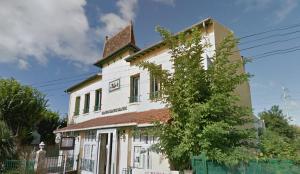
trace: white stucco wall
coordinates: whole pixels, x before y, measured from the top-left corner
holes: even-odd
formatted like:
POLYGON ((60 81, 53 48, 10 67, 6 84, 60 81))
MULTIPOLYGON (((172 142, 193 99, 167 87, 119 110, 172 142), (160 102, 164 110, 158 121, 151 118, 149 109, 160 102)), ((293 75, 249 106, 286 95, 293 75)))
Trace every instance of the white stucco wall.
MULTIPOLYGON (((150 84, 150 77, 148 72, 137 67, 134 62, 126 62, 125 59, 130 55, 126 55, 104 65, 102 69, 102 79, 87 85, 85 87, 74 90, 70 95, 69 110, 69 122, 79 123, 88 120, 99 117, 111 116, 129 112, 137 112, 162 108, 166 106, 159 102, 154 102, 149 100, 150 84), (140 74, 140 82, 139 87, 140 97, 140 101, 135 103, 129 103, 130 91, 130 76, 135 75, 140 74), (94 111, 95 101, 95 90, 102 88, 102 102, 101 111, 94 111), (83 114, 85 93, 90 93, 90 108, 89 113, 83 114), (109 82, 113 81, 119 79, 120 79, 120 89, 110 92, 109 89, 109 82), (78 116, 74 116, 75 102, 77 96, 81 96, 80 107, 80 112, 78 116), (102 114, 103 111, 107 111, 113 109, 121 108, 126 106, 127 110, 106 114, 102 114)), ((134 151, 134 146, 141 146, 146 149, 149 148, 150 144, 146 144, 134 142, 132 136, 126 132, 123 137, 118 137, 118 146, 113 148, 118 148, 117 154, 119 155, 114 162, 118 161, 117 168, 119 173, 122 173, 122 169, 133 166, 134 151)), ((212 27, 207 30, 208 33, 204 33, 204 41, 209 43, 210 47, 205 49, 205 51, 202 56, 211 58, 214 54, 214 51, 219 40, 227 30, 218 30, 218 34, 214 33, 216 30, 212 27)), ((167 50, 156 50, 155 53, 146 55, 143 59, 161 65, 163 69, 172 70, 172 65, 170 61, 170 55, 167 50)), ((169 164, 167 159, 162 155, 151 151, 149 153, 151 157, 151 164, 149 169, 136 169, 136 173, 143 172, 146 170, 152 171, 150 170, 158 169, 161 171, 169 171, 169 164)), ((204 58, 204 67, 207 68, 207 60, 204 58)), ((244 90, 247 95, 251 93, 247 90, 244 90)), ((248 101, 248 97, 244 97, 248 101)), ((84 145, 87 142, 83 142, 84 145)))
MULTIPOLYGON (((150 76, 148 71, 139 68, 133 64, 125 61, 125 60, 129 55, 122 58, 117 59, 112 62, 103 66, 102 71, 102 79, 94 83, 87 85, 83 88, 76 90, 70 94, 69 111, 69 122, 73 119, 74 123, 78 123, 94 118, 103 116, 107 116, 119 114, 127 112, 144 111, 152 109, 158 109, 166 106, 160 102, 154 102, 149 99, 150 85, 150 76), (139 87, 140 95, 140 102, 133 103, 129 103, 130 89, 130 76, 134 75, 139 73, 140 77, 140 89, 139 87), (94 111, 95 99, 95 90, 99 89, 102 88, 102 107, 101 111, 94 111), (90 92, 90 109, 89 113, 83 114, 84 104, 84 100, 85 94, 90 92), (113 81, 119 79, 120 79, 120 89, 110 92, 109 89, 109 82, 113 81), (78 116, 74 116, 75 105, 75 101, 77 96, 81 96, 80 109, 80 113, 78 116), (102 111, 105 111, 122 107, 127 107, 127 110, 102 115, 102 111)), ((158 64, 162 65, 162 69, 172 70, 172 65, 170 61, 170 55, 168 50, 162 50, 157 54, 151 55, 144 60, 146 60, 158 64)), ((211 44, 211 48, 207 48, 203 56, 213 57, 214 51, 214 33, 210 31, 205 37, 205 41, 207 41, 211 44)), ((205 58, 204 62, 204 66, 207 67, 207 61, 205 58)))

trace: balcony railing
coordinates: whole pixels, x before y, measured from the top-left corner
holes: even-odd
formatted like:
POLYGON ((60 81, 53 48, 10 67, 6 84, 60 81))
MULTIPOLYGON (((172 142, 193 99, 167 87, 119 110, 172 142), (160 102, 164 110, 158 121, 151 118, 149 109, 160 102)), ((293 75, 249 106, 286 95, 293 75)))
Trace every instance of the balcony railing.
POLYGON ((129 99, 129 103, 133 103, 141 101, 140 100, 140 96, 138 95, 136 96, 130 96, 129 99))
POLYGON ((94 106, 94 111, 98 111, 101 110, 101 105, 96 106, 98 105, 94 106))
POLYGON ((161 98, 161 92, 160 91, 157 91, 149 93, 149 96, 150 100, 157 100, 161 98))
POLYGON ((84 107, 83 113, 89 113, 89 107, 85 108, 84 107))
POLYGON ((79 114, 79 109, 74 111, 74 116, 78 116, 79 114))

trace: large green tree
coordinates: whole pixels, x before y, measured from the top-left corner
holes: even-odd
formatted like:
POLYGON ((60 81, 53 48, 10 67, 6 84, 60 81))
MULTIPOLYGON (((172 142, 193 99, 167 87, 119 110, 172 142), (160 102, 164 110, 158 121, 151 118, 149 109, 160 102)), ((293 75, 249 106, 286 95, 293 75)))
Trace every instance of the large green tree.
POLYGON ((0 120, 3 120, 11 131, 16 141, 17 145, 20 145, 26 143, 30 143, 31 139, 31 133, 35 128, 36 125, 46 110, 47 102, 44 95, 37 90, 29 86, 21 85, 17 80, 13 79, 0 79, 0 120))
POLYGON ((55 134, 52 132, 58 128, 61 128, 66 126, 66 121, 64 118, 60 118, 58 112, 54 112, 50 110, 48 110, 43 113, 42 117, 37 125, 37 130, 41 137, 41 141, 43 141, 47 145, 51 145, 55 144, 55 134))
POLYGON ((206 70, 202 64, 206 57, 203 57, 205 48, 210 45, 203 43, 202 35, 199 28, 196 27, 189 31, 180 33, 177 35, 172 35, 168 30, 158 27, 157 29, 160 33, 163 39, 163 43, 170 49, 171 59, 173 66, 173 71, 163 70, 160 66, 150 62, 142 62, 138 65, 147 70, 156 78, 161 82, 161 101, 165 103, 170 109, 171 115, 171 120, 166 123, 160 123, 156 132, 160 139, 157 145, 158 149, 166 155, 175 169, 185 169, 190 167, 190 161, 191 157, 205 152, 208 158, 229 164, 236 164, 240 161, 246 160, 255 154, 251 150, 254 133, 253 134, 252 114, 250 109, 237 104, 240 98, 234 92, 238 85, 247 82, 249 74, 243 73, 239 73, 239 69, 244 63, 242 60, 230 61, 229 57, 234 53, 237 43, 232 34, 225 38, 223 42, 219 45, 213 58, 212 63, 206 70))
POLYGON ((11 158, 13 156, 15 148, 14 149, 14 145, 11 131, 9 129, 6 124, 2 121, 0 119, 0 163, 7 159, 11 158))

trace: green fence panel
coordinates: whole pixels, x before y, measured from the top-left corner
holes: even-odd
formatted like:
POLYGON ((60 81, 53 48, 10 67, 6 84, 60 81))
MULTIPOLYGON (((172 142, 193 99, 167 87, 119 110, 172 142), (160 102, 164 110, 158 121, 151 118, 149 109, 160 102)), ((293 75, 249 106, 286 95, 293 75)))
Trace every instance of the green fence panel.
POLYGON ((4 168, 2 169, 4 174, 34 174, 34 161, 18 160, 8 160, 4 161, 4 168))
POLYGON ((288 160, 277 160, 273 159, 262 161, 263 160, 257 161, 251 161, 245 164, 241 164, 233 167, 229 167, 223 164, 220 164, 215 161, 210 160, 206 160, 201 154, 201 156, 197 156, 192 158, 192 167, 195 174, 300 174, 300 165, 293 162, 294 161, 288 160))

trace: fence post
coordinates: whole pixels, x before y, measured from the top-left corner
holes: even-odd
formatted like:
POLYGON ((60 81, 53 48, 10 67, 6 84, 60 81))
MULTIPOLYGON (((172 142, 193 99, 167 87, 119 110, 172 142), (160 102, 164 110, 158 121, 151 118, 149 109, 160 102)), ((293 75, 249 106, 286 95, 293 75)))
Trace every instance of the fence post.
POLYGON ((206 174, 208 174, 208 169, 206 155, 204 152, 199 156, 201 156, 202 164, 203 164, 204 172, 206 174))
POLYGON ((46 152, 47 151, 43 150, 45 145, 44 142, 41 142, 39 145, 40 149, 41 150, 37 151, 36 156, 34 168, 35 173, 38 174, 46 174, 47 172, 47 168, 45 167, 46 165, 46 152))

